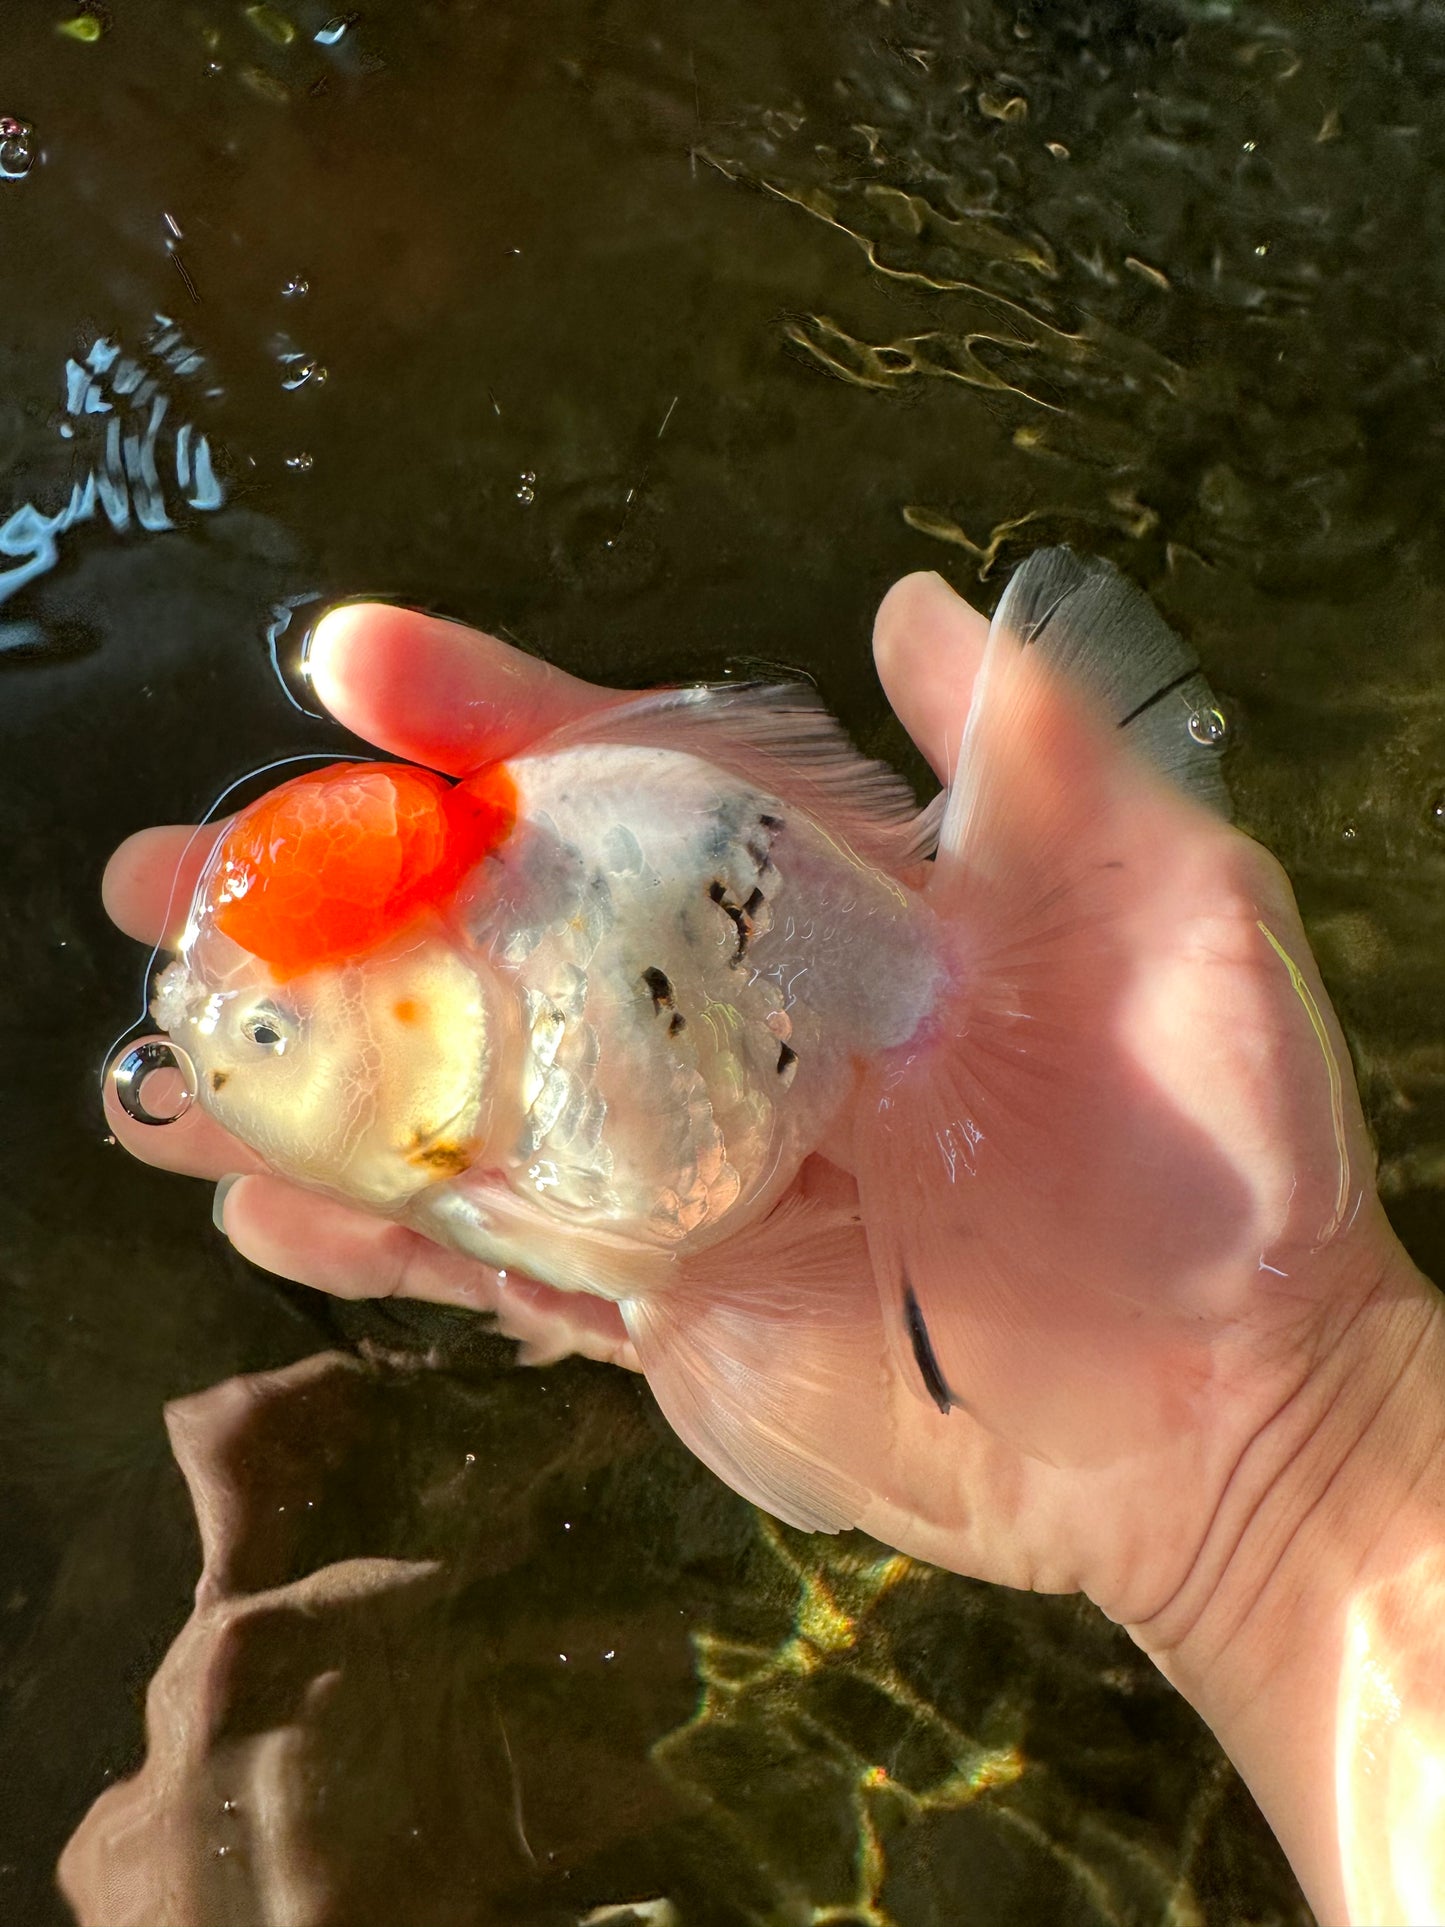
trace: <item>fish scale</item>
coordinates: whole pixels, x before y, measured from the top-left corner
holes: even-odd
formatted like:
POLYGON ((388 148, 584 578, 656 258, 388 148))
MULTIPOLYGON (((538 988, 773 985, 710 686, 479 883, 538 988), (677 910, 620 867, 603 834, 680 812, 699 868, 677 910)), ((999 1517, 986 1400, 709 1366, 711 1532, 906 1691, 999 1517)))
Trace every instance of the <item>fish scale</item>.
POLYGON ((778 1090, 780 1046, 774 1025, 786 996, 778 978, 755 967, 746 952, 773 924, 772 899, 789 902, 789 881, 772 857, 784 807, 687 755, 665 752, 619 758, 616 752, 582 749, 526 759, 516 766, 519 816, 527 827, 491 858, 472 938, 516 960, 517 982, 530 1009, 557 1011, 557 979, 570 971, 581 988, 581 1010, 561 1022, 541 1020, 551 1070, 577 1089, 578 1109, 567 1104, 566 1087, 539 1077, 535 1045, 523 1063, 523 1088, 532 1095, 521 1156, 546 1158, 545 1188, 552 1208, 595 1217, 601 1205, 615 1225, 647 1240, 671 1243, 721 1221, 745 1190, 759 1190, 785 1139, 819 1124, 818 1111, 835 1105, 847 1071, 822 1045, 815 1018, 802 1017, 803 1049, 814 1044, 817 1073, 799 1097, 778 1090), (744 936, 738 919, 766 888, 766 915, 755 908, 744 936), (606 1198, 599 1200, 599 1149, 605 1153, 606 1198))

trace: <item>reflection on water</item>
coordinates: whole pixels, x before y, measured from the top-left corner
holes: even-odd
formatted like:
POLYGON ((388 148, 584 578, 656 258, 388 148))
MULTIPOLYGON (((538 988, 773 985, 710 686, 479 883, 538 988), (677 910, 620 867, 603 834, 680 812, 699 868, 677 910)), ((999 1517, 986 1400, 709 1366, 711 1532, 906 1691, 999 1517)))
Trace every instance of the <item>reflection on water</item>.
MULTIPOLYGON (((139 357, 124 356, 115 342, 102 338, 92 342, 82 358, 66 360, 64 416, 55 429, 85 472, 82 479, 72 481, 67 502, 50 512, 29 501, 13 509, 0 526, 0 556, 15 559, 0 570, 0 607, 29 582, 57 566, 62 535, 102 514, 116 536, 135 528, 154 533, 177 527, 166 497, 172 491, 189 511, 210 512, 222 507, 226 493, 215 472, 209 440, 190 420, 170 421, 173 398, 164 385, 169 375, 188 382, 203 378, 203 360, 167 316, 157 315, 139 357), (101 453, 87 457, 87 443, 101 442, 101 453)), ((44 633, 39 624, 0 624, 0 649, 44 647, 44 633)))
POLYGON ((492 1400, 410 1369, 328 1352, 277 1373, 227 1382, 170 1408, 170 1435, 196 1509, 205 1558, 194 1610, 147 1691, 147 1761, 139 1776, 105 1792, 65 1851, 60 1882, 79 1919, 96 1927, 286 1920, 437 1923, 493 1917, 489 1908, 574 1875, 578 1863, 656 1823, 672 1804, 645 1756, 650 1723, 669 1701, 680 1714, 690 1698, 688 1651, 676 1609, 643 1589, 631 1600, 598 1591, 611 1648, 566 1597, 548 1598, 548 1567, 558 1540, 583 1572, 596 1537, 590 1481, 607 1470, 601 1429, 533 1421, 552 1438, 523 1481, 507 1480, 503 1408, 518 1422, 537 1396, 492 1400))
MULTIPOLYGON (((836 1545, 789 1532, 718 1492, 646 1412, 646 1394, 622 1374, 555 1373, 511 1373, 489 1383, 438 1368, 438 1357, 373 1344, 213 1387, 169 1408, 169 1435, 194 1505, 204 1558, 194 1609, 147 1688, 145 1765, 100 1796, 63 1852, 60 1884, 82 1927, 310 1921, 356 1927, 487 1921, 630 1921, 626 1902, 647 1900, 643 1922, 822 1922, 1190 1920, 1238 1821, 1238 1790, 1209 1758, 1208 1740, 1129 1646, 1073 1612, 1054 1626, 1007 1595, 953 1581, 856 1538, 836 1545), (1082 1747, 1098 1789, 1131 1796, 1107 1819, 1081 1800, 1060 1760, 1082 1747), (1168 1772, 1140 1737, 1149 1727, 1174 1756, 1168 1772)), ((1269 1908, 1271 1880, 1233 1874, 1230 1904, 1269 1908)))
POLYGON ((1218 692, 1242 817, 1287 863, 1357 1057, 1391 1207, 1425 1267, 1445 1274, 1445 866, 1439 502, 1445 25, 1403 0, 1328 11, 1279 0, 798 2, 794 7, 576 0, 517 5, 199 1, 185 8, 24 9, 8 24, 0 192, 7 326, 0 340, 5 918, 3 1510, 0 1913, 43 1927, 69 1918, 52 1882, 63 1843, 72 1896, 171 1880, 177 1927, 327 1901, 336 1919, 568 1922, 629 1900, 666 1902, 684 1922, 1303 1921, 1303 1904, 1244 1794, 1197 1724, 1115 1632, 1077 1603, 1009 1596, 770 1528, 689 1462, 624 1377, 578 1363, 526 1374, 461 1317, 323 1302, 252 1273, 211 1238, 203 1193, 118 1162, 92 1104, 100 1055, 135 1009, 138 962, 94 900, 103 854, 131 827, 195 815, 225 784, 280 755, 355 747, 305 705, 295 666, 313 607, 342 594, 385 593, 487 625, 582 673, 639 684, 774 662, 810 673, 865 747, 922 775, 868 674, 867 627, 883 586, 921 565, 985 595, 1027 548, 1060 538, 1107 553, 1144 584, 1196 647, 1218 692), (207 1579, 194 1609, 195 1526, 159 1417, 178 1398, 172 1432, 201 1516, 207 1579))

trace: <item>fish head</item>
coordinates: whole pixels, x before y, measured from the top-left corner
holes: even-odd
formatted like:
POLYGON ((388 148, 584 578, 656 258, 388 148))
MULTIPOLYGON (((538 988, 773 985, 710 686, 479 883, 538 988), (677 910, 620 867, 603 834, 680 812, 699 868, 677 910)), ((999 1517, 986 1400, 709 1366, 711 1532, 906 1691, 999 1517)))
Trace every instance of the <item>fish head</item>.
POLYGON ((152 1014, 194 1065, 198 1102, 280 1174, 383 1211, 398 1208, 426 1185, 458 1175, 482 1154, 492 1134, 498 1067, 516 1025, 498 977, 470 947, 452 909, 458 886, 485 853, 474 802, 430 772, 374 763, 316 772, 274 791, 235 820, 218 841, 200 880, 179 954, 159 978, 152 1014))

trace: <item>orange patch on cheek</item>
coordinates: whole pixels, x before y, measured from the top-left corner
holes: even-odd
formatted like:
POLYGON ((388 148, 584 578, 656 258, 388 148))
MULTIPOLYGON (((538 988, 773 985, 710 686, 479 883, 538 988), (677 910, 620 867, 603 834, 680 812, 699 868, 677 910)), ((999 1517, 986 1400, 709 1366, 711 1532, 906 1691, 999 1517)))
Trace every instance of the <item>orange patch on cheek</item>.
POLYGON ((398 1022, 404 1025, 412 1025, 418 1022, 421 1014, 420 1006, 413 999, 401 999, 393 1007, 393 1015, 398 1022))

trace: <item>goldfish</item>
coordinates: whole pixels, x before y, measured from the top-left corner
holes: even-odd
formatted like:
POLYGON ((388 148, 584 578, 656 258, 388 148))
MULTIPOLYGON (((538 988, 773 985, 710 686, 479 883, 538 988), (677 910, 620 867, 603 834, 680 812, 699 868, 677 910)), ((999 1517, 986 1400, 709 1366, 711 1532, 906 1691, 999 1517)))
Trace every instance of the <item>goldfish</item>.
MULTIPOLYGON (((699 1456, 778 1516, 811 1529, 850 1524, 849 1504, 762 1386, 761 1364, 782 1321, 806 1335, 844 1250, 863 1248, 892 1353, 940 1413, 956 1402, 949 1344, 951 1273, 915 1206, 921 1168, 972 1168, 988 1123, 966 1088, 992 1054, 1028 1049, 1029 945, 1047 946, 1069 859, 1030 847, 1028 826, 1010 818, 1009 760, 1049 753, 1047 714, 1075 715, 1083 732, 1113 730, 1196 804, 1228 813, 1219 761, 1225 726, 1195 657, 1139 590, 1105 561, 1051 548, 1018 567, 1000 602, 975 690, 960 693, 961 750, 953 785, 921 810, 901 777, 855 752, 808 684, 718 684, 647 692, 574 721, 455 780, 407 763, 349 762, 304 772, 259 798, 222 828, 201 874, 176 956, 158 977, 152 1009, 205 1110, 284 1178, 400 1222, 501 1272, 614 1300, 666 1414, 699 1456), (799 1172, 821 1153, 857 1177, 858 1212, 841 1227, 799 1197, 799 1172)), ((812 1369, 838 1368, 823 1339, 812 1369)))

